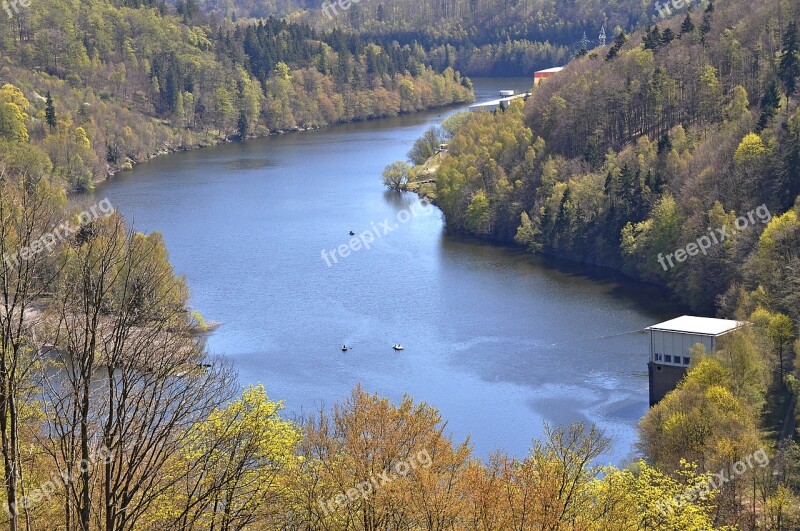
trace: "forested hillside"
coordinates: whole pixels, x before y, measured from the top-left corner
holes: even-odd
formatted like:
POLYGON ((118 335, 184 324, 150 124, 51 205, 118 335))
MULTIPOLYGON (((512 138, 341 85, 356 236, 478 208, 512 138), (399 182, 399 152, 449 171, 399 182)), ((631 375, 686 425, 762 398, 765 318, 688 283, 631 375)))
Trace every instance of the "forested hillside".
POLYGON ((436 194, 451 230, 507 242, 517 241, 535 250, 620 269, 634 276, 668 285, 697 311, 733 313, 739 288, 760 283, 784 284, 777 307, 799 319, 792 252, 785 256, 780 271, 757 266, 767 252, 790 252, 792 209, 800 190, 800 116, 798 108, 797 6, 785 2, 779 16, 776 3, 755 5, 730 0, 627 36, 620 33, 612 45, 592 50, 559 75, 542 84, 522 108, 517 107, 504 114, 475 116, 454 137, 437 176, 436 194), (729 238, 700 255, 665 268, 658 259, 722 226, 731 227, 729 238), (762 205, 787 226, 769 251, 763 249, 765 222, 757 221, 735 231, 734 219, 762 205), (778 281, 773 275, 789 275, 778 281))
POLYGON ((305 21, 317 28, 338 28, 350 30, 377 40, 387 46, 394 42, 420 46, 429 58, 429 64, 439 69, 450 66, 468 75, 530 75, 534 70, 566 64, 585 42, 589 46, 597 45, 604 27, 610 40, 617 29, 629 30, 658 18, 654 4, 622 0, 603 2, 595 0, 527 0, 496 2, 485 0, 414 1, 410 0, 365 0, 348 4, 347 9, 323 0, 310 0, 253 2, 249 0, 207 0, 193 4, 220 17, 264 17, 272 15, 305 21))
MULTIPOLYGON (((389 186, 416 189, 434 199, 444 212, 449 231, 522 246, 528 250, 615 268, 637 278, 663 284, 698 313, 738 319, 750 323, 746 330, 732 335, 711 354, 695 346, 687 377, 642 419, 639 445, 649 465, 678 478, 684 468, 716 474, 713 526, 727 524, 739 529, 797 529, 796 500, 800 462, 796 441, 796 427, 800 345, 800 135, 800 6, 790 2, 755 3, 733 0, 716 2, 631 34, 619 32, 607 47, 588 49, 563 72, 539 85, 525 104, 515 103, 505 112, 466 115, 446 122, 443 130, 430 130, 408 155, 417 167, 395 163, 383 174, 389 186), (774 448, 772 481, 759 472, 742 484, 734 471, 764 446, 774 448), (449 142, 447 153, 419 165, 443 141, 449 142), (768 515, 779 507, 793 513, 794 517, 768 515), (757 494, 762 487, 772 494, 757 494)), ((702 490, 690 489, 690 498, 675 502, 682 506, 701 497, 702 490)), ((673 529, 705 529, 702 524, 684 524, 673 529)), ((647 529, 643 519, 635 529, 647 529)))
POLYGON ((628 29, 645 23, 656 13, 652 7, 644 3, 625 0, 613 2, 578 0, 565 1, 545 0, 529 0, 500 3, 486 0, 421 1, 402 0, 394 1, 373 0, 361 2, 346 11, 339 10, 335 16, 321 15, 313 10, 315 23, 325 27, 333 26, 349 28, 388 42, 417 43, 429 52, 432 63, 440 67, 451 66, 471 75, 530 75, 535 70, 566 64, 581 47, 584 37, 589 46, 597 45, 603 27, 610 38, 615 28, 628 29))
MULTIPOLYGON (((103 0, 81 1, 45 0, 15 11, 12 18, 0 17, 0 39, 2 95, 7 114, 1 123, 0 138, 27 142, 25 152, 73 189, 86 188, 112 170, 127 167, 158 152, 210 144, 234 136, 244 137, 399 114, 471 99, 471 83, 449 68, 437 74, 411 47, 383 48, 362 38, 337 31, 320 33, 304 25, 269 20, 255 24, 218 21, 182 4, 177 7, 118 6, 103 0)), ((16 146, 3 141, 2 152, 14 152, 16 146)))

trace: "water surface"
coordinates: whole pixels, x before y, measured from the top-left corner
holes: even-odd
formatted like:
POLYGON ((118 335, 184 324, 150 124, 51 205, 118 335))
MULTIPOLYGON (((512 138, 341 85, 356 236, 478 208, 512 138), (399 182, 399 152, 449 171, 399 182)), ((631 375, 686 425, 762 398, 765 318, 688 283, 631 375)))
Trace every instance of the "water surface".
MULTIPOLYGON (((107 197, 138 230, 163 232, 175 269, 186 277, 192 293, 191 304, 208 319, 223 323, 208 341, 210 351, 232 359, 244 384, 263 382, 271 398, 284 400, 289 415, 307 414, 344 398, 356 384, 398 401, 405 392, 438 408, 448 423, 447 430, 459 441, 470 435, 478 456, 498 449, 523 457, 545 423, 566 424, 574 421, 597 422, 614 441, 606 460, 617 464, 631 454, 636 437, 635 425, 647 408, 647 337, 631 332, 680 313, 664 299, 664 294, 631 282, 561 264, 553 265, 512 249, 445 237, 441 213, 434 208, 426 215, 415 195, 390 193, 383 188, 379 174, 387 163, 402 158, 425 129, 462 108, 452 109, 232 144, 156 159, 97 188, 97 199, 107 197), (387 222, 392 231, 362 249, 328 266, 321 253, 349 242, 351 231, 381 230, 387 222), (402 354, 391 350, 394 343, 405 345, 402 354), (339 350, 343 343, 353 348, 345 354, 339 350)), ((477 79, 475 88, 480 100, 494 98, 502 88, 528 89, 528 79, 477 79)))

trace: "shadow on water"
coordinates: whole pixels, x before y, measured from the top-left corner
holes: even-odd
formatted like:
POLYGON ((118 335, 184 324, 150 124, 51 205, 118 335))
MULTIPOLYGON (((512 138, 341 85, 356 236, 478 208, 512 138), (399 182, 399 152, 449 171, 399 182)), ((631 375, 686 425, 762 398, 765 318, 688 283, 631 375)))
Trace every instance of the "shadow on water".
POLYGON ((634 279, 616 270, 606 267, 582 263, 547 255, 533 254, 512 245, 486 241, 466 236, 448 234, 442 238, 441 249, 443 256, 458 256, 462 259, 472 259, 479 263, 493 264, 498 268, 506 269, 511 265, 514 275, 523 276, 533 274, 541 275, 555 284, 567 287, 578 285, 589 291, 601 293, 614 299, 627 302, 634 301, 640 309, 656 319, 683 314, 691 313, 690 309, 665 287, 634 279))
POLYGON ((229 171, 243 171, 256 170, 278 166, 275 162, 268 159, 243 158, 234 160, 221 162, 222 169, 229 171))
POLYGON ((667 315, 677 313, 690 313, 690 309, 665 287, 634 279, 610 268, 585 264, 550 256, 532 257, 533 262, 540 266, 544 272, 550 274, 554 280, 568 282, 572 279, 588 280, 596 284, 604 284, 611 287, 607 294, 617 299, 636 300, 640 307, 652 314, 661 315, 667 315))
POLYGON ((387 204, 388 204, 397 212, 410 209, 412 205, 418 203, 418 199, 416 195, 406 192, 401 192, 386 190, 384 193, 384 198, 387 204))

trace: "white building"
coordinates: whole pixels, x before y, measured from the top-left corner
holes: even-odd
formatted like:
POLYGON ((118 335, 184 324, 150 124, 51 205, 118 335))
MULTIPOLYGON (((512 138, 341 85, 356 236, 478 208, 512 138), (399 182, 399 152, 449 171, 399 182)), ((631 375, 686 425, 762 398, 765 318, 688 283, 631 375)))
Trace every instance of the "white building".
POLYGON ((650 356, 648 366, 650 389, 650 405, 655 404, 674 388, 683 377, 691 361, 690 349, 698 343, 703 345, 709 354, 716 349, 718 338, 742 327, 747 323, 739 321, 691 316, 682 316, 647 328, 650 339, 650 356))
POLYGON ((509 106, 511 101, 522 98, 525 99, 530 96, 530 93, 517 94, 512 90, 502 90, 500 93, 501 98, 481 103, 475 104, 469 107, 470 112, 482 112, 484 111, 495 112, 499 110, 505 111, 509 106))

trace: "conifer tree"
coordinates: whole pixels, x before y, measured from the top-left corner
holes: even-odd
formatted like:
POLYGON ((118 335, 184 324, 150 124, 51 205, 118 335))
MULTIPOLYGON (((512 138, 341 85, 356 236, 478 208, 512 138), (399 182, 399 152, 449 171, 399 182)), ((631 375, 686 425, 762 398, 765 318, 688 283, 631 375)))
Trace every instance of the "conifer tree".
POLYGON ((783 46, 779 68, 779 77, 784 86, 787 96, 792 96, 796 90, 797 77, 800 76, 800 49, 798 45, 797 25, 793 20, 789 25, 783 37, 783 46))
POLYGON ((680 30, 679 36, 683 36, 685 34, 691 33, 694 31, 695 27, 690 14, 688 12, 685 18, 681 25, 680 30))
POLYGON ((50 91, 48 91, 46 95, 46 109, 45 111, 46 121, 50 128, 51 132, 57 123, 55 107, 54 106, 50 91))
POLYGON ((627 37, 623 29, 614 39, 614 44, 609 51, 606 60, 610 60, 614 58, 618 53, 627 40, 627 37))

